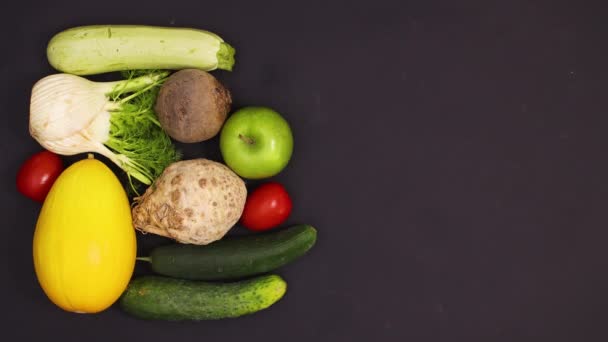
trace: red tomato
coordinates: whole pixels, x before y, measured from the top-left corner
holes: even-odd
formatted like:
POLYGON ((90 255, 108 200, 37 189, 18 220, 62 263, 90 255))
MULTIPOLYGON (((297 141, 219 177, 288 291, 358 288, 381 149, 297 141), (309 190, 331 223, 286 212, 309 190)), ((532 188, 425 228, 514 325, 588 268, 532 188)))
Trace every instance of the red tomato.
POLYGON ((33 155, 23 164, 18 172, 16 181, 18 191, 24 195, 38 202, 43 202, 55 181, 63 170, 63 162, 59 156, 49 151, 43 151, 33 155))
POLYGON ((274 182, 270 182, 262 185, 249 194, 241 218, 241 224, 247 228, 254 231, 263 231, 277 226, 284 222, 288 217, 292 208, 292 202, 286 190, 281 184, 274 182))

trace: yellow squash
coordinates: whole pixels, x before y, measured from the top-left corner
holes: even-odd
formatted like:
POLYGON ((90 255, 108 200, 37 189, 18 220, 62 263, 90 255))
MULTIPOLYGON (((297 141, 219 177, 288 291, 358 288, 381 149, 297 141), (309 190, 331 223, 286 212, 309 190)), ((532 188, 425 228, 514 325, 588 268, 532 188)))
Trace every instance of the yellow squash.
POLYGON ((33 255, 36 274, 41 287, 52 302, 67 311, 83 313, 96 313, 108 308, 118 299, 128 284, 134 269, 136 253, 136 238, 131 217, 130 205, 124 189, 112 171, 100 161, 91 157, 75 163, 65 170, 55 182, 44 203, 37 222, 33 244, 33 255))

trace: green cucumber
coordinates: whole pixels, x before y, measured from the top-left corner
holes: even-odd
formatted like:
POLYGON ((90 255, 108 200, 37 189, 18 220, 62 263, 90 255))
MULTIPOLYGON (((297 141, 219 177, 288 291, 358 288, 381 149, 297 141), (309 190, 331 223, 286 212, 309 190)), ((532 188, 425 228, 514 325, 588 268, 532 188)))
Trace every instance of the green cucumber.
POLYGON ((287 285, 285 281, 277 275, 267 275, 243 281, 232 283, 212 283, 157 276, 143 276, 132 280, 119 300, 119 305, 125 312, 141 319, 177 321, 184 320, 212 320, 226 318, 232 318, 254 313, 269 307, 282 298, 286 291, 287 285))
POLYGON ((159 274, 176 278, 196 280, 218 280, 233 279, 261 274, 272 271, 293 261, 306 253, 316 242, 316 229, 308 225, 299 225, 281 231, 241 237, 227 238, 204 246, 198 245, 174 244, 158 247, 153 250, 148 258, 137 258, 150 262, 153 271, 159 274))

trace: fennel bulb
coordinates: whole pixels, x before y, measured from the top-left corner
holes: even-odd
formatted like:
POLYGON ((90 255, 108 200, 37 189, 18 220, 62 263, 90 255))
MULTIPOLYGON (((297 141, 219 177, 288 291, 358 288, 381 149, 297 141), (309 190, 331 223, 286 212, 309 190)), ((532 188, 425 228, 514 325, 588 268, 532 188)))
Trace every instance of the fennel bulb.
POLYGON ((31 96, 29 130, 32 137, 48 150, 63 155, 72 155, 89 152, 98 153, 108 158, 126 172, 131 183, 131 177, 147 185, 151 184, 162 172, 166 166, 180 158, 169 137, 162 129, 154 111, 153 107, 159 87, 168 76, 169 72, 150 72, 141 76, 113 82, 94 82, 79 76, 68 74, 55 74, 43 78, 34 85, 31 96))

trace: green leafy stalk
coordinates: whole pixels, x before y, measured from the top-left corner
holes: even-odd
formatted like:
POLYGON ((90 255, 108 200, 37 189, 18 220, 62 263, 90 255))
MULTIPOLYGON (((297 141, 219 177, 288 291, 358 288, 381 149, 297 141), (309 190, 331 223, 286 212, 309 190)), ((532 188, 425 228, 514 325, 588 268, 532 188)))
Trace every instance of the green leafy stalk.
POLYGON ((169 71, 143 70, 135 70, 131 71, 126 71, 120 74, 126 79, 121 81, 113 82, 110 84, 111 88, 110 92, 106 95, 115 101, 123 95, 135 92, 141 93, 141 90, 151 86, 160 86, 169 74, 169 71))
POLYGON ((146 185, 151 184, 163 171, 168 165, 180 159, 181 155, 175 148, 170 138, 163 130, 153 109, 159 89, 169 73, 165 72, 148 72, 143 74, 136 71, 129 74, 127 80, 118 82, 116 84, 108 95, 117 106, 111 111, 110 128, 110 137, 105 143, 117 156, 122 168, 127 172, 132 189, 138 193, 131 177, 146 185))

